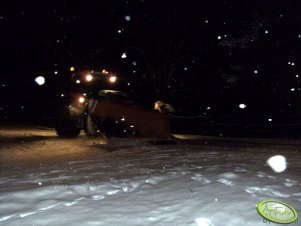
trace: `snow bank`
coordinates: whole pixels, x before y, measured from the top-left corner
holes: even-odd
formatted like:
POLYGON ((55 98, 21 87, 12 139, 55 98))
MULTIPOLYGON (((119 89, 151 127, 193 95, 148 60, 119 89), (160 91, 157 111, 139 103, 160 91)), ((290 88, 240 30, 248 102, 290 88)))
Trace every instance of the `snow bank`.
MULTIPOLYGON (((23 225, 77 225, 81 226, 98 225, 174 225, 209 226, 238 226, 279 225, 273 223, 267 224, 257 212, 256 207, 259 202, 268 199, 278 200, 292 205, 300 215, 301 205, 301 170, 300 155, 301 151, 299 146, 270 145, 252 145, 230 146, 209 145, 202 142, 197 144, 157 145, 152 145, 144 140, 118 139, 112 139, 109 145, 91 145, 87 147, 92 151, 100 153, 81 160, 60 162, 56 164, 46 164, 33 168, 20 168, 6 169, 1 172, 0 214, 0 225, 18 226, 23 225), (280 154, 286 158, 287 167, 283 173, 275 173, 266 162, 271 157, 280 154)), ((79 144, 66 139, 64 148, 81 148, 79 144)), ((31 147, 38 148, 33 143, 31 147)))

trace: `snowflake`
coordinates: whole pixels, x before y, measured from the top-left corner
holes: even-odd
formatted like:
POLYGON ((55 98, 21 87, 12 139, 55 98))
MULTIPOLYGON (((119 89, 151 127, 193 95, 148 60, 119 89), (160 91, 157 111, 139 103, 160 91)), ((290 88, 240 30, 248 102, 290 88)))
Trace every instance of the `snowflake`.
POLYGON ((220 40, 221 38, 221 36, 216 37, 220 40))
POLYGON ((242 103, 240 105, 239 103, 239 108, 244 109, 246 108, 246 104, 242 103))
POLYGON ((126 14, 125 19, 126 21, 130 21, 131 20, 131 16, 127 15, 126 14))
POLYGON ((122 53, 121 58, 123 59, 127 58, 127 57, 126 53, 122 53))
POLYGON ((40 76, 36 77, 34 81, 39 85, 44 85, 45 83, 45 78, 43 76, 40 76))

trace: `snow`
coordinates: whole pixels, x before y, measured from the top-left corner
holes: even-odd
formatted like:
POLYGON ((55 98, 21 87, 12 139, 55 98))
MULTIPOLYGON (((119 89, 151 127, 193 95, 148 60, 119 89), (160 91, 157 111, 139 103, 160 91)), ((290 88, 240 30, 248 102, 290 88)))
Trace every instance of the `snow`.
POLYGON ((272 157, 267 160, 268 165, 276 172, 281 172, 285 171, 285 170, 287 166, 286 159, 284 156, 280 155, 277 155, 272 157))
POLYGON ((39 85, 44 85, 45 83, 45 78, 43 76, 39 76, 35 78, 35 82, 39 85))
POLYGON ((239 103, 239 108, 244 109, 247 107, 246 104, 242 103, 240 105, 239 103))
MULTIPOLYGON (((0 225, 54 225, 174 225, 209 226, 244 226, 265 225, 261 216, 257 213, 256 206, 260 201, 272 199, 288 203, 300 213, 301 207, 301 161, 301 141, 289 140, 213 137, 178 135, 179 143, 172 145, 154 145, 145 138, 112 138, 108 141, 98 138, 88 139, 82 135, 76 139, 58 139, 53 130, 42 128, 6 129, 1 128, 0 133, 1 180, 0 185, 0 225), (286 170, 275 173, 267 161, 278 154, 285 158, 286 170)), ((278 225, 271 222, 269 225, 278 225)))
POLYGON ((125 19, 126 21, 130 21, 131 20, 131 16, 127 15, 126 14, 125 19))
POLYGON ((127 58, 127 57, 126 53, 122 53, 121 58, 123 59, 127 58))

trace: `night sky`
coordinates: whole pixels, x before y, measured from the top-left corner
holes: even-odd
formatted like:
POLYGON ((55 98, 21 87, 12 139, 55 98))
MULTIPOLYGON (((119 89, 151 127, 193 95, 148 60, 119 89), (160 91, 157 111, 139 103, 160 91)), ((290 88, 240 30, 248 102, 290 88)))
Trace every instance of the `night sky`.
POLYGON ((149 0, 127 0, 114 1, 110 0, 60 1, 0 1, 1 63, 0 68, 0 120, 5 122, 19 118, 34 120, 50 117, 55 105, 56 97, 62 93, 66 83, 70 77, 69 69, 72 65, 78 70, 98 70, 104 68, 115 73, 130 84, 127 89, 134 100, 148 107, 152 107, 154 102, 159 99, 171 103, 176 110, 178 115, 227 116, 235 117, 240 116, 266 123, 293 122, 300 120, 301 110, 301 1, 265 0, 256 0, 252 1, 172 0, 155 1, 149 0), (44 76, 47 82, 41 87, 34 81, 37 76, 44 76))

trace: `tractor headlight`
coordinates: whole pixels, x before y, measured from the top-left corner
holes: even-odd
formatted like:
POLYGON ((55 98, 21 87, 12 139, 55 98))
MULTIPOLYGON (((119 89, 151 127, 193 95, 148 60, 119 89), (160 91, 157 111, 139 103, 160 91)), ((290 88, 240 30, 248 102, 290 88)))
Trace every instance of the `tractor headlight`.
POLYGON ((117 77, 115 76, 111 76, 110 75, 109 80, 111 83, 115 83, 117 81, 117 77))
POLYGON ((78 98, 78 102, 81 104, 83 104, 85 102, 85 98, 82 96, 78 98))
POLYGON ((91 74, 87 74, 85 77, 85 79, 87 82, 91 82, 93 80, 93 76, 91 74))

